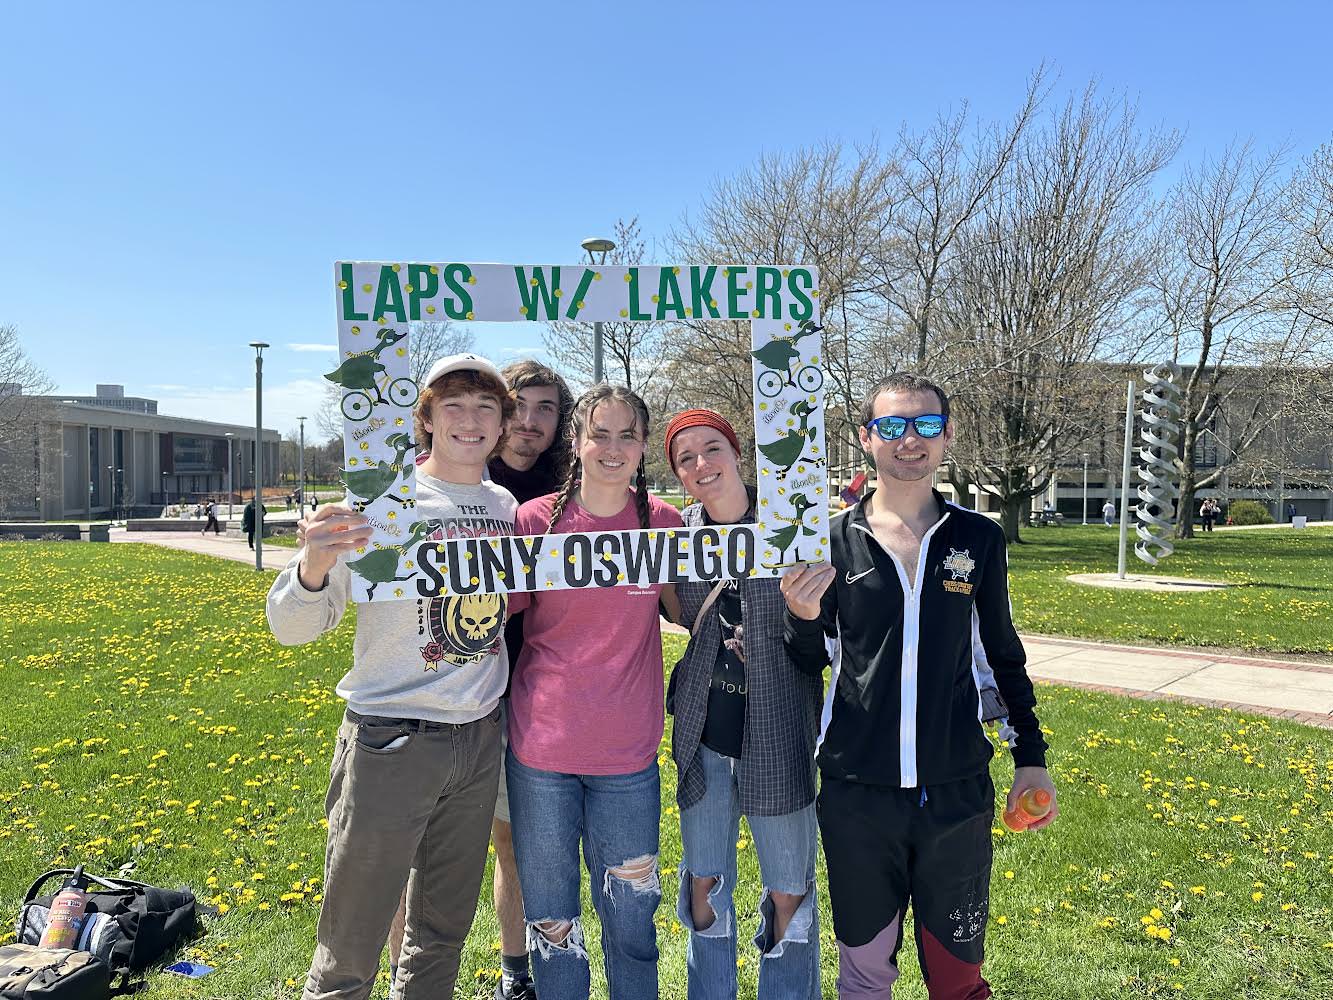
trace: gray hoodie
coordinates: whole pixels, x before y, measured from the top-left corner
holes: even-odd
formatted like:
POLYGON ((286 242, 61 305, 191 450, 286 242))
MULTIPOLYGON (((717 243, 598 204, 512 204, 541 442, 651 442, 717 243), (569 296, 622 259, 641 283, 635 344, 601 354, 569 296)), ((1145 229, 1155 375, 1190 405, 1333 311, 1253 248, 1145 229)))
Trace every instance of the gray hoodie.
MULTIPOLYGON (((337 685, 337 692, 356 713, 458 724, 484 718, 495 708, 508 680, 508 661, 503 635, 507 601, 505 595, 433 596, 359 605, 352 666, 337 685)), ((446 483, 416 470, 417 507, 403 516, 430 523, 425 545, 439 539, 512 534, 517 503, 508 491, 488 481, 473 485, 446 483)), ((302 552, 298 552, 274 581, 267 598, 267 616, 274 635, 283 646, 303 644, 338 626, 350 596, 351 572, 341 558, 321 591, 309 591, 300 581, 298 569, 302 552)), ((429 581, 418 581, 421 592, 430 594, 429 581)))

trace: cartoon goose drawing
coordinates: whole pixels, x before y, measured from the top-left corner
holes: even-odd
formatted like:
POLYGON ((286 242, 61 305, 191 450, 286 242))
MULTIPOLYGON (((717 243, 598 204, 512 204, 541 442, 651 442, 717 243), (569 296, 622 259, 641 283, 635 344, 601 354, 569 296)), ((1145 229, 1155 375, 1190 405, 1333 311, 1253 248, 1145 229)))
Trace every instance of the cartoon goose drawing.
POLYGON ((406 433, 396 432, 385 438, 385 444, 394 448, 396 453, 392 462, 381 462, 377 465, 343 472, 341 481, 348 491, 361 499, 352 503, 353 509, 359 513, 382 496, 399 503, 403 509, 415 506, 415 500, 386 493, 399 479, 401 473, 405 479, 412 475, 414 469, 409 465, 404 475, 404 465, 407 451, 417 447, 406 433))
MULTIPOLYGON (((759 450, 768 461, 778 468, 777 477, 779 481, 784 480, 792 468, 801 458, 802 453, 808 442, 815 441, 816 431, 808 426, 809 416, 815 410, 806 400, 802 399, 793 404, 788 411, 800 420, 799 427, 788 428, 783 436, 775 441, 758 445, 759 450)), ((816 466, 823 466, 823 459, 807 458, 807 463, 816 466)))
POLYGON ((768 369, 782 374, 786 385, 795 385, 791 368, 792 362, 800 358, 800 350, 796 345, 801 340, 822 330, 822 326, 816 324, 811 320, 804 320, 792 336, 777 337, 759 349, 752 352, 753 356, 768 369))
MULTIPOLYGON (((766 536, 766 541, 779 551, 778 562, 762 564, 768 569, 783 565, 788 565, 789 561, 785 560, 785 552, 793 543, 798 541, 798 535, 815 535, 815 530, 805 525, 803 520, 806 513, 817 505, 801 493, 796 493, 789 499, 797 516, 793 518, 775 514, 771 515, 773 520, 788 522, 786 526, 775 531, 772 535, 766 536)), ((793 561, 799 561, 799 544, 797 544, 796 553, 793 561)))
POLYGON ((372 584, 367 591, 367 599, 372 599, 377 586, 384 583, 410 580, 415 575, 398 576, 397 572, 400 561, 408 549, 423 541, 428 530, 427 521, 417 521, 411 525, 409 537, 399 544, 384 546, 374 542, 375 550, 347 563, 350 569, 372 584))
POLYGON ((377 332, 377 346, 347 358, 337 369, 325 375, 325 378, 348 389, 359 390, 374 390, 379 396, 378 377, 386 373, 387 369, 379 360, 380 353, 407 336, 393 328, 385 328, 377 332))

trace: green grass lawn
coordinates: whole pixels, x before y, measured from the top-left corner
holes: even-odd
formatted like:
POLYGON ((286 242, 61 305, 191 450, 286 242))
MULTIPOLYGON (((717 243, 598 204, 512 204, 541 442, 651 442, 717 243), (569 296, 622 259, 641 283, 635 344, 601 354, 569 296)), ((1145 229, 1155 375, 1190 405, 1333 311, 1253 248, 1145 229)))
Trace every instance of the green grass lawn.
MULTIPOLYGON (((198 982, 155 973, 145 997, 295 997, 309 960, 321 884, 324 835, 322 809, 332 739, 342 707, 332 690, 351 654, 352 613, 334 633, 305 648, 282 649, 268 635, 261 604, 267 580, 245 566, 145 545, 0 544, 0 685, 7 703, 0 743, 0 940, 12 940, 12 918, 29 880, 46 867, 82 861, 104 873, 134 861, 134 877, 170 886, 189 885, 225 911, 184 954, 219 970, 198 982)), ((1043 685, 1040 693, 1063 814, 1053 829, 1033 836, 997 833, 988 972, 1000 997, 1312 998, 1333 983, 1333 732, 1180 704, 1153 704, 1043 685)), ((673 916, 679 841, 672 766, 663 766, 662 996, 684 997, 684 933, 673 916)), ((498 968, 498 937, 486 887, 466 952, 458 996, 489 997, 498 968)), ((744 851, 739 888, 742 996, 755 996, 754 913, 760 887, 752 849, 744 851)), ((824 996, 834 997, 836 958, 826 901, 823 908, 824 996)), ((898 997, 925 997, 909 944, 898 997)), ((1007 786, 1008 760, 996 758, 996 785, 1007 786)), ((680 653, 680 640, 666 640, 668 665, 680 653)))
POLYGON ((1223 580, 1233 585, 1225 590, 1184 594, 1173 594, 1093 588, 1068 582, 1064 577, 1074 573, 1117 571, 1117 531, 1103 526, 1068 526, 1024 530, 1025 544, 1011 545, 1009 552, 1014 618, 1023 631, 1131 642, 1230 647, 1244 650, 1333 655, 1333 527, 1217 532, 1177 542, 1175 552, 1152 569, 1129 553, 1129 571, 1223 580))

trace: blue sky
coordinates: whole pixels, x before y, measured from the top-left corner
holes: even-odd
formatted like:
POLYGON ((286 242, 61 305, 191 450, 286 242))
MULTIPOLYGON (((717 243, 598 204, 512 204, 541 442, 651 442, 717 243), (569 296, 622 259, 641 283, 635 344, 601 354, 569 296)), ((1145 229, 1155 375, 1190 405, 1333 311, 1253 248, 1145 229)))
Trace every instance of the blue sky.
MULTIPOLYGON (((127 393, 159 398, 163 412, 247 423, 253 416, 253 355, 246 342, 267 340, 265 424, 285 431, 315 406, 336 338, 330 267, 336 259, 574 262, 581 239, 637 214, 646 236, 662 236, 705 199, 711 183, 751 166, 759 155, 831 139, 891 138, 902 121, 917 126, 965 98, 983 117, 1011 114, 1032 68, 1047 59, 1059 70, 1057 97, 1094 79, 1139 101, 1142 119, 1186 132, 1179 165, 1251 135, 1261 147, 1290 143, 1297 158, 1332 137, 1326 46, 1332 19, 1324 4, 1157 3, 768 3, 199 4, 12 3, 0 9, 0 107, 4 108, 5 148, 0 155, 0 324, 16 323, 27 350, 66 393, 90 393, 95 382, 124 383, 127 393), (327 353, 292 346, 329 344, 327 353)), ((480 327, 480 349, 499 360, 541 348, 539 327, 480 327)))

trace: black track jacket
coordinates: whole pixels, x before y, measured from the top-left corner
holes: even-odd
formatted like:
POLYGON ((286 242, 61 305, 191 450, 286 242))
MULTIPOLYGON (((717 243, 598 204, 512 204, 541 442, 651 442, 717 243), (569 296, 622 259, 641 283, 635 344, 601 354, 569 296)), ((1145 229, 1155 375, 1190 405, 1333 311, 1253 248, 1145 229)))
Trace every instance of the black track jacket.
POLYGON ((1025 668, 1025 653, 1012 622, 1008 591, 1006 546, 1001 527, 985 516, 948 503, 935 491, 941 517, 923 537, 914 590, 898 560, 873 535, 865 515, 865 501, 830 519, 831 561, 838 575, 823 596, 820 619, 808 622, 787 612, 784 637, 791 659, 801 669, 818 676, 831 659, 825 636, 832 637, 832 673, 822 715, 818 759, 822 772, 831 777, 880 785, 910 788, 961 779, 985 770, 994 752, 981 723, 981 689, 996 687, 1008 706, 1009 723, 1017 737, 1012 749, 1015 766, 1044 766, 1046 745, 1034 710, 1035 694, 1025 668))

